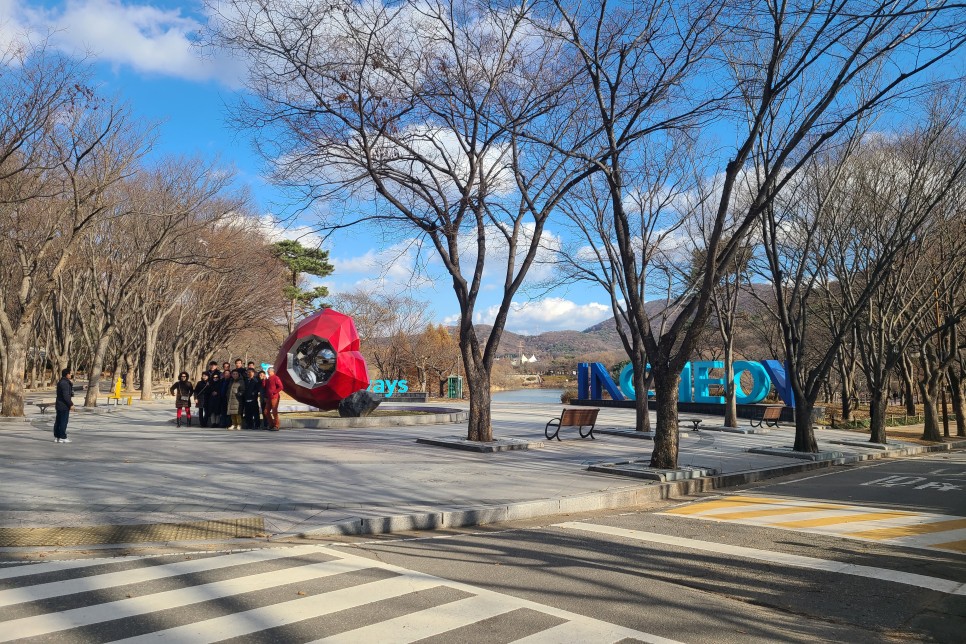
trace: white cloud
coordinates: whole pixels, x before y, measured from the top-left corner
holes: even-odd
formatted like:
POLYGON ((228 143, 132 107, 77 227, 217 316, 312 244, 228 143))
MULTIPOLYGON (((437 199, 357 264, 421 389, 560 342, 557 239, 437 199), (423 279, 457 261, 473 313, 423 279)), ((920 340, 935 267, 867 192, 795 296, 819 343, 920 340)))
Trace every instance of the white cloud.
POLYGON ((223 55, 202 56, 201 51, 194 43, 203 26, 200 21, 177 8, 164 9, 148 4, 127 4, 114 0, 68 0, 65 4, 50 8, 35 8, 17 0, 0 0, 0 49, 23 37, 36 41, 47 38, 52 46, 70 55, 90 55, 93 59, 115 65, 129 67, 138 72, 154 73, 191 80, 205 80, 214 79, 231 86, 238 86, 243 72, 242 64, 223 55))
POLYGON ((391 293, 417 289, 431 285, 433 281, 420 264, 422 260, 419 246, 414 240, 407 240, 383 249, 372 248, 360 255, 345 257, 330 255, 330 260, 335 268, 333 275, 339 282, 334 288, 337 291, 361 290, 391 293))
MULTIPOLYGON (((549 331, 568 330, 581 330, 612 317, 613 313, 609 305, 594 302, 582 305, 560 297, 551 297, 544 299, 512 304, 507 320, 506 330, 520 334, 533 335, 549 331)), ((483 313, 477 313, 475 323, 491 324, 499 310, 499 306, 491 306, 483 313)), ((451 316, 443 320, 447 323, 458 321, 458 316, 451 316)))
POLYGON ((319 248, 322 244, 322 238, 314 228, 302 225, 288 225, 281 222, 270 214, 259 216, 258 225, 264 235, 272 242, 284 240, 292 240, 297 241, 307 248, 319 248))

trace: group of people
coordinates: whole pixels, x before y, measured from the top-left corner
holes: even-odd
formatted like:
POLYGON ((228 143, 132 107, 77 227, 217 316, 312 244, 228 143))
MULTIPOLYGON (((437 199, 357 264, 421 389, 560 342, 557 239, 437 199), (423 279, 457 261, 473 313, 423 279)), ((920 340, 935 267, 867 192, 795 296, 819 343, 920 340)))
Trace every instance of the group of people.
POLYGON ((187 426, 191 425, 192 402, 197 409, 199 424, 203 427, 221 427, 229 430, 254 429, 279 430, 278 407, 283 386, 273 367, 266 371, 257 369, 254 362, 249 362, 246 368, 241 359, 235 359, 235 368, 231 370, 229 362, 224 362, 220 370, 217 362, 212 361, 196 383, 192 383, 188 372, 182 372, 169 391, 175 398, 177 414, 177 425, 181 427, 182 417, 186 416, 187 426))

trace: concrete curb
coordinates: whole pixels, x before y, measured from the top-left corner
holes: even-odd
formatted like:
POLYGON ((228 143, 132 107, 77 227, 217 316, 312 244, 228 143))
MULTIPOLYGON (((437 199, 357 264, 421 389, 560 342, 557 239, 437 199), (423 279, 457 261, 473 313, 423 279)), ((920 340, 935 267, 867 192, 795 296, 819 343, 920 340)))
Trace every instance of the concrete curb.
POLYGON ((283 429, 305 428, 322 429, 355 428, 367 428, 461 423, 468 419, 468 411, 453 409, 420 408, 416 411, 434 411, 438 413, 409 416, 387 416, 348 418, 319 418, 289 419, 281 418, 283 429))
POLYGON ((311 538, 323 536, 348 536, 475 526, 599 510, 623 509, 680 496, 723 489, 783 476, 871 460, 936 452, 951 451, 951 443, 929 446, 913 446, 869 454, 857 454, 834 460, 816 461, 803 461, 783 466, 723 474, 701 478, 658 483, 645 484, 639 487, 501 505, 384 516, 355 518, 312 529, 303 530, 288 536, 311 538))

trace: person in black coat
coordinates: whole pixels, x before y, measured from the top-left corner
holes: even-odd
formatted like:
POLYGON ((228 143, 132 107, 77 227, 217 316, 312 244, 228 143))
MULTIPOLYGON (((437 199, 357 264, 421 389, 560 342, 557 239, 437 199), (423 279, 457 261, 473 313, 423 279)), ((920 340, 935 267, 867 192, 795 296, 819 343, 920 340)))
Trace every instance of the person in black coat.
POLYGON ((223 413, 222 408, 224 408, 221 376, 220 372, 216 371, 211 374, 209 383, 208 394, 205 400, 204 409, 209 418, 210 427, 220 427, 223 413))
POLYGON ((67 428, 69 413, 73 408, 72 396, 73 398, 72 372, 70 369, 62 369, 62 379, 58 382, 56 390, 55 409, 56 415, 53 430, 56 443, 68 443, 72 442, 67 438, 67 428))
POLYGON ((175 398, 177 413, 177 426, 181 427, 181 421, 183 410, 187 416, 187 425, 191 427, 191 399, 195 389, 189 379, 189 374, 186 372, 180 372, 178 380, 168 390, 175 398))
POLYGON ((209 423, 209 416, 207 404, 207 399, 210 394, 211 388, 211 384, 208 372, 202 372, 201 378, 195 386, 194 391, 196 406, 198 410, 199 421, 200 427, 207 427, 209 423))
POLYGON ((255 429, 259 428, 260 420, 260 414, 259 412, 262 387, 261 381, 256 377, 254 369, 248 369, 247 379, 244 380, 244 393, 242 403, 243 429, 255 429))
POLYGON ((229 402, 228 397, 232 379, 231 370, 225 369, 222 374, 220 395, 221 397, 219 412, 221 416, 221 423, 217 426, 227 428, 231 425, 231 421, 228 411, 228 406, 229 402))

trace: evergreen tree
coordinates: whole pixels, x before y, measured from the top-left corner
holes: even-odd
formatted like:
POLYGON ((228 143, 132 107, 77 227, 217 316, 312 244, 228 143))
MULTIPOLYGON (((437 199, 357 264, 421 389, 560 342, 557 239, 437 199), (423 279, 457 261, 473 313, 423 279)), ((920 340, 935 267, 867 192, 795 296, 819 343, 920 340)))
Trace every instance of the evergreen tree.
POLYGON ((283 240, 272 244, 272 252, 290 271, 291 280, 289 285, 285 287, 284 294, 290 302, 290 311, 287 315, 288 320, 289 334, 294 330, 296 318, 296 306, 299 305, 303 310, 313 308, 316 301, 327 296, 328 292, 326 287, 320 286, 309 289, 302 289, 299 285, 300 278, 304 275, 311 275, 321 278, 330 275, 334 269, 328 260, 328 251, 304 247, 300 242, 293 240, 283 240))

